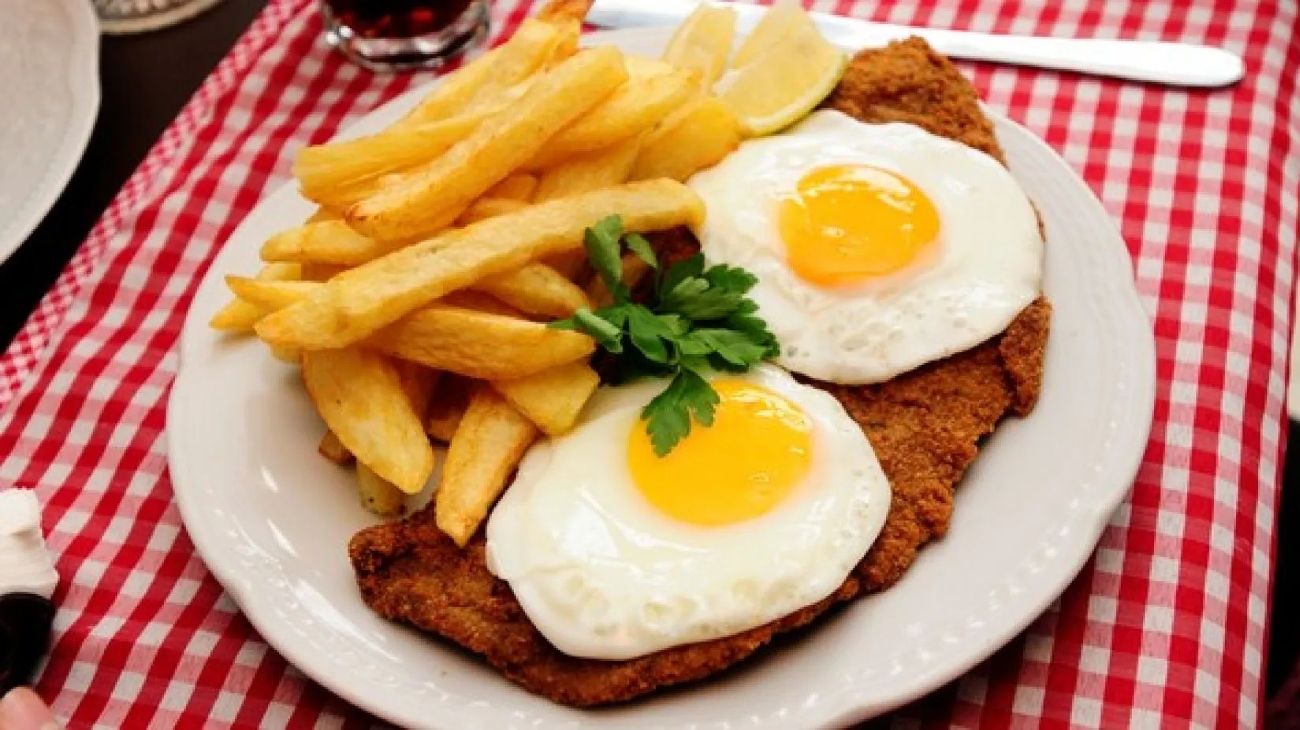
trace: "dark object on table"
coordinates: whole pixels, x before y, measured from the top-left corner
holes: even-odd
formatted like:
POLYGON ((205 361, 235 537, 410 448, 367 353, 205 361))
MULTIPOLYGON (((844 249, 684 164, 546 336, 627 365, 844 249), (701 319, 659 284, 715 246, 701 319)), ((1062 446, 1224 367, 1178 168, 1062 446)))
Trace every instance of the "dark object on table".
POLYGON ((0 596, 0 696, 12 688, 29 682, 36 668, 49 647, 50 635, 55 609, 54 604, 42 596, 30 593, 11 593, 0 596))
POLYGON ((368 69, 378 71, 418 68, 436 68, 462 52, 482 42, 486 36, 489 21, 487 0, 323 0, 322 7, 327 42, 351 60, 368 69))

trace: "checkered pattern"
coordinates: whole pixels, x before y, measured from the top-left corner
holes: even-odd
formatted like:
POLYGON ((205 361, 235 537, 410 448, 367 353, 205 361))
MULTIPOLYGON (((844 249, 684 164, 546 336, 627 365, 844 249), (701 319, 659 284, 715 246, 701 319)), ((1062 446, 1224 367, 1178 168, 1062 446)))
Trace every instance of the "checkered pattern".
MULTIPOLYGON (((886 21, 999 32, 1182 40, 1218 44, 1245 55, 1247 81, 1227 91, 1186 91, 990 65, 963 65, 987 100, 1043 137, 1085 176, 1121 225, 1135 262, 1138 286, 1156 321, 1159 384, 1154 429, 1132 496, 1114 516, 1095 557, 1058 602, 1022 636, 965 678, 895 715, 897 724, 1001 725, 1040 719, 1054 726, 1250 726, 1259 718, 1267 607, 1284 430, 1282 421, 1300 177, 1295 3, 1284 0, 1113 0, 942 0, 818 1, 819 9, 886 21)), ((46 524, 62 575, 57 642, 38 687, 71 726, 368 724, 371 720, 307 680, 261 641, 195 555, 172 499, 163 444, 164 402, 176 368, 176 342, 190 297, 220 244, 263 195, 288 177, 292 150, 320 140, 423 77, 371 75, 325 49, 311 0, 273 0, 152 151, 0 362, 0 481, 33 486, 47 505, 46 524)), ((494 3, 497 36, 510 32, 527 11, 528 0, 494 3)))

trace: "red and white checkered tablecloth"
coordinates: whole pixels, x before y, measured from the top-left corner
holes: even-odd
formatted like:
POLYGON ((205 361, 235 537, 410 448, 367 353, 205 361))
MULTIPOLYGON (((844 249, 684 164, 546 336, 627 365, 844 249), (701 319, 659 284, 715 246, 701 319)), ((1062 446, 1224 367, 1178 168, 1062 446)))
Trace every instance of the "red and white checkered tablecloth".
MULTIPOLYGON (((1290 0, 1073 0, 942 0, 938 2, 825 0, 818 9, 892 22, 999 32, 1178 40, 1218 44, 1243 54, 1248 70, 1245 82, 1231 89, 1188 91, 981 64, 963 64, 988 102, 1040 135, 1082 173, 1119 222, 1134 257, 1138 287, 1156 320, 1159 382, 1154 431, 1131 497, 1115 515, 1094 558, 1060 600, 1022 636, 963 679, 895 715, 898 724, 998 725, 1040 719, 1050 725, 1230 727, 1255 724, 1260 713, 1267 612, 1284 433, 1283 406, 1300 177, 1297 8, 1290 0)), ((425 76, 376 76, 347 63, 324 47, 313 0, 273 0, 134 174, 0 363, 0 482, 34 487, 46 504, 45 525, 62 574, 54 649, 37 687, 71 727, 367 724, 373 720, 308 681, 260 639, 196 556, 173 501, 164 452, 164 403, 177 365, 176 344, 189 299, 220 245, 262 196, 287 178, 294 149, 320 140, 425 76)), ((528 11, 529 0, 494 3, 496 36, 508 34, 528 11)))

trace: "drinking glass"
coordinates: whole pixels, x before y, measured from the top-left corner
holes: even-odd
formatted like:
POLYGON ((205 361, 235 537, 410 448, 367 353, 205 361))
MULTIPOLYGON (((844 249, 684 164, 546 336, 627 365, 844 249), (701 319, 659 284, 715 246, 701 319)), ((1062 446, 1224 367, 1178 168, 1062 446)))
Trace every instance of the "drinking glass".
POLYGON ((410 68, 436 68, 455 56, 481 42, 487 33, 489 17, 487 0, 321 0, 327 42, 355 62, 369 69, 383 71, 410 68))

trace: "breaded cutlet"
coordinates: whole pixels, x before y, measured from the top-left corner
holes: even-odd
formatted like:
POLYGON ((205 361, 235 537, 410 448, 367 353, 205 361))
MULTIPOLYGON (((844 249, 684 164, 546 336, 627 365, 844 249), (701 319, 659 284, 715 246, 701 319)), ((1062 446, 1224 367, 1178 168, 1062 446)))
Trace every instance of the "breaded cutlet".
MULTIPOLYGON (((813 382, 834 395, 865 432, 891 484, 894 497, 882 533, 855 570, 834 594, 779 620, 733 636, 664 650, 622 662, 569 657, 551 646, 529 621, 507 584, 486 570, 482 532, 463 551, 436 528, 431 508, 402 521, 368 528, 355 535, 348 548, 363 598, 378 614, 439 635, 479 654, 511 680, 559 703, 587 706, 625 701, 666 686, 704 678, 748 658, 778 634, 807 625, 835 604, 890 586, 903 575, 921 546, 947 532, 955 487, 977 454, 978 443, 1009 413, 1025 414, 1032 408, 1039 389, 1051 309, 1042 297, 1024 310, 1001 335, 971 350, 927 365, 879 385, 853 387, 813 382)), ((990 123, 980 112, 973 88, 948 61, 916 38, 857 54, 827 105, 867 122, 907 121, 1003 159, 990 123)), ((654 236, 661 255, 668 260, 694 252, 699 244, 680 230, 654 236)))

